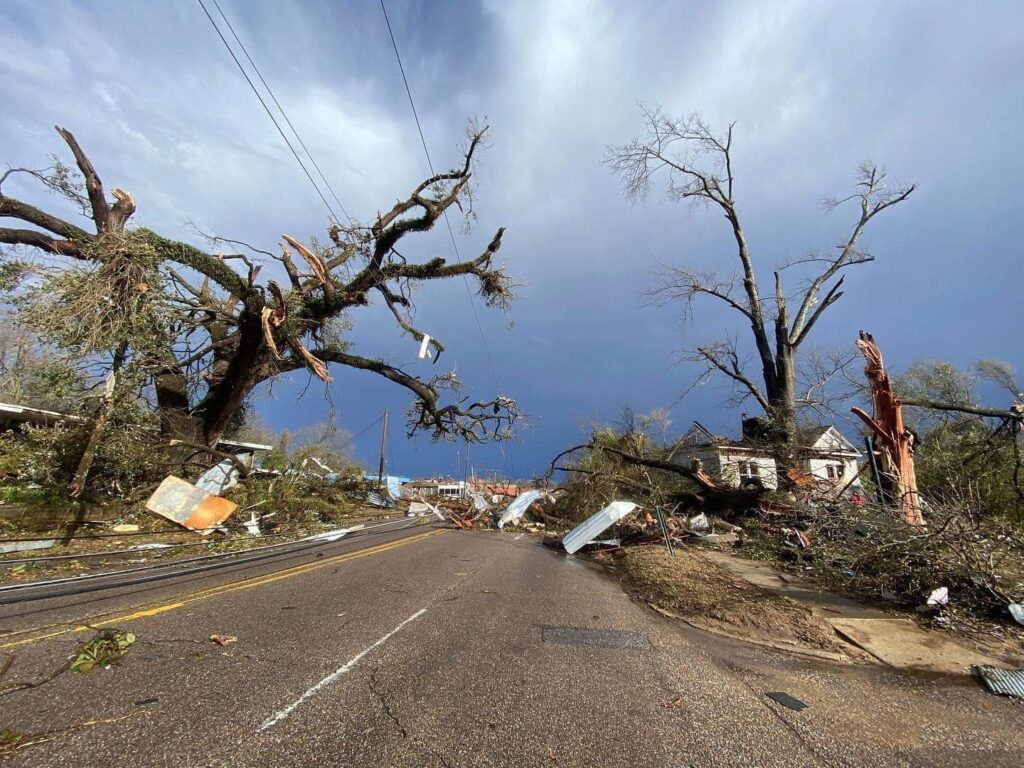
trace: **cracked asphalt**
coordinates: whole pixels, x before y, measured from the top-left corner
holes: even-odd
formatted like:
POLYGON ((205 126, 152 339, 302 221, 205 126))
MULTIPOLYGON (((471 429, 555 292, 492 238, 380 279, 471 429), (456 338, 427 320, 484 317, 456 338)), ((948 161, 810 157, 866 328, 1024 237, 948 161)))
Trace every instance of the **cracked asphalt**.
POLYGON ((167 766, 1020 766, 1024 752, 1024 707, 986 693, 969 679, 913 675, 873 666, 846 666, 742 644, 687 628, 630 601, 614 581, 582 562, 542 548, 534 538, 494 532, 464 532, 420 527, 361 540, 357 537, 278 560, 144 586, 0 607, 0 653, 16 656, 1 685, 42 679, 60 667, 90 633, 85 624, 130 628, 139 638, 120 665, 105 671, 61 674, 46 684, 0 696, 0 725, 32 742, 7 758, 10 766, 146 765, 167 766), (801 712, 788 709, 765 696, 779 690, 808 704, 801 712), (223 648, 208 640, 211 634, 234 635, 239 641, 223 648))

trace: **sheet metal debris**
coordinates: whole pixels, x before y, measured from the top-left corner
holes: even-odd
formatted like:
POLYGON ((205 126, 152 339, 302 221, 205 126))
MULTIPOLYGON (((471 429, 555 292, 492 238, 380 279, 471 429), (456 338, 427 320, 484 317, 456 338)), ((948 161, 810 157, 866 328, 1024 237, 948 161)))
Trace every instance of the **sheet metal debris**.
POLYGON ((807 704, 795 698, 784 692, 768 692, 764 695, 783 706, 796 711, 801 711, 807 708, 807 704))
POLYGON ((337 529, 316 534, 301 539, 301 541, 320 541, 333 542, 343 537, 349 533, 363 529, 365 526, 361 524, 352 527, 337 529))
POLYGON ((976 673, 986 688, 991 692, 998 695, 1004 695, 1024 699, 1024 669, 1009 670, 985 665, 973 667, 976 673))
POLYGON ((576 527, 562 539, 563 548, 571 555, 593 540, 613 524, 621 520, 639 508, 636 503, 624 501, 614 501, 576 527))
POLYGON ((146 503, 146 509, 205 536, 230 516, 237 508, 237 504, 199 488, 178 477, 169 475, 160 485, 146 503))
POLYGON ((507 524, 516 522, 522 517, 530 506, 544 495, 544 492, 539 490, 533 490, 518 495, 509 505, 499 518, 498 523, 498 528, 501 529, 507 524))
POLYGON ((380 493, 376 491, 370 491, 367 495, 367 503, 372 506, 380 508, 389 509, 394 508, 396 505, 394 500, 388 495, 380 493))
MULTIPOLYGON (((201 475, 194 485, 199 488, 215 495, 220 495, 237 484, 240 476, 240 472, 235 462, 231 459, 225 459, 201 475)), ((238 459, 247 464, 253 457, 252 453, 239 454, 238 459)))

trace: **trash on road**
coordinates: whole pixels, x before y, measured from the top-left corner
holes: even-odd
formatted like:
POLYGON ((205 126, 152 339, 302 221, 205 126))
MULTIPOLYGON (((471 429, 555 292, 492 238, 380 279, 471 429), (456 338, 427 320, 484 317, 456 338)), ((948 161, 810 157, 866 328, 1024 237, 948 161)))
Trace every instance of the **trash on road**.
POLYGON ((1004 695, 1024 699, 1024 669, 1003 669, 986 665, 974 666, 974 670, 986 688, 993 694, 1004 695))
POLYGON ((696 534, 702 534, 708 532, 710 528, 710 524, 708 518, 703 512, 699 514, 689 518, 689 525, 690 531, 696 534))
POLYGON ((796 711, 800 711, 808 707, 808 705, 784 692, 766 692, 766 696, 781 705, 796 711))
POLYGON ((136 641, 135 633, 112 629, 102 629, 95 636, 80 647, 78 654, 71 662, 68 667, 71 671, 86 672, 98 666, 105 669, 121 660, 130 646, 136 641))
POLYGON ((941 587, 932 591, 927 599, 927 605, 931 607, 939 607, 947 605, 949 601, 949 591, 947 587, 941 587))
POLYGON ((184 480, 169 474, 146 502, 146 509, 205 536, 226 520, 237 508, 237 504, 199 488, 184 480))
POLYGON ((509 505, 501 515, 498 521, 498 528, 501 529, 506 525, 518 521, 532 504, 543 496, 545 492, 538 490, 533 490, 518 495, 509 505))
POLYGON ((567 553, 573 554, 585 545, 591 542, 613 524, 621 520, 639 508, 636 503, 625 501, 613 501, 601 510, 593 515, 575 528, 562 539, 562 543, 567 553))
POLYGON ((211 641, 222 647, 234 643, 238 641, 238 637, 218 634, 212 634, 209 638, 211 641))

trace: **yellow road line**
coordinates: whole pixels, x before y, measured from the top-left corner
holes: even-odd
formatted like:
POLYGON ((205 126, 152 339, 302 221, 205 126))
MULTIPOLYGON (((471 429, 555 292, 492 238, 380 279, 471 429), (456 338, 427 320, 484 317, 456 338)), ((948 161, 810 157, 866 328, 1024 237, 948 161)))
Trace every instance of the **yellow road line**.
MULTIPOLYGON (((236 591, 261 586, 309 572, 317 569, 366 556, 382 553, 445 532, 444 530, 435 530, 361 550, 341 554, 312 563, 296 566, 263 576, 251 577, 227 584, 190 593, 180 597, 174 602, 147 608, 140 608, 130 613, 101 621, 75 620, 51 626, 66 626, 63 629, 0 645, 0 650, 17 647, 60 636, 87 631, 92 628, 124 623, 130 621, 153 616, 175 610, 191 603, 236 591)), ((22 631, 17 634, 40 631, 48 627, 37 627, 22 631)))

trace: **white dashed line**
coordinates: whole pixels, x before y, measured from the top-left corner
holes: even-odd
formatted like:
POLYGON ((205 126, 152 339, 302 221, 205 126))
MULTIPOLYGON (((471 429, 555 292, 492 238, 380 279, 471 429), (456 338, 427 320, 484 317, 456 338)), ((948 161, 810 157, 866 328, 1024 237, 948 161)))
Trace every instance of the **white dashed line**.
POLYGON ((397 633, 406 625, 424 614, 427 609, 422 608, 402 622, 392 630, 356 655, 344 665, 311 687, 292 703, 276 713, 259 726, 256 732, 263 732, 289 716, 298 706, 321 690, 352 670, 366 655, 384 643, 397 633))

